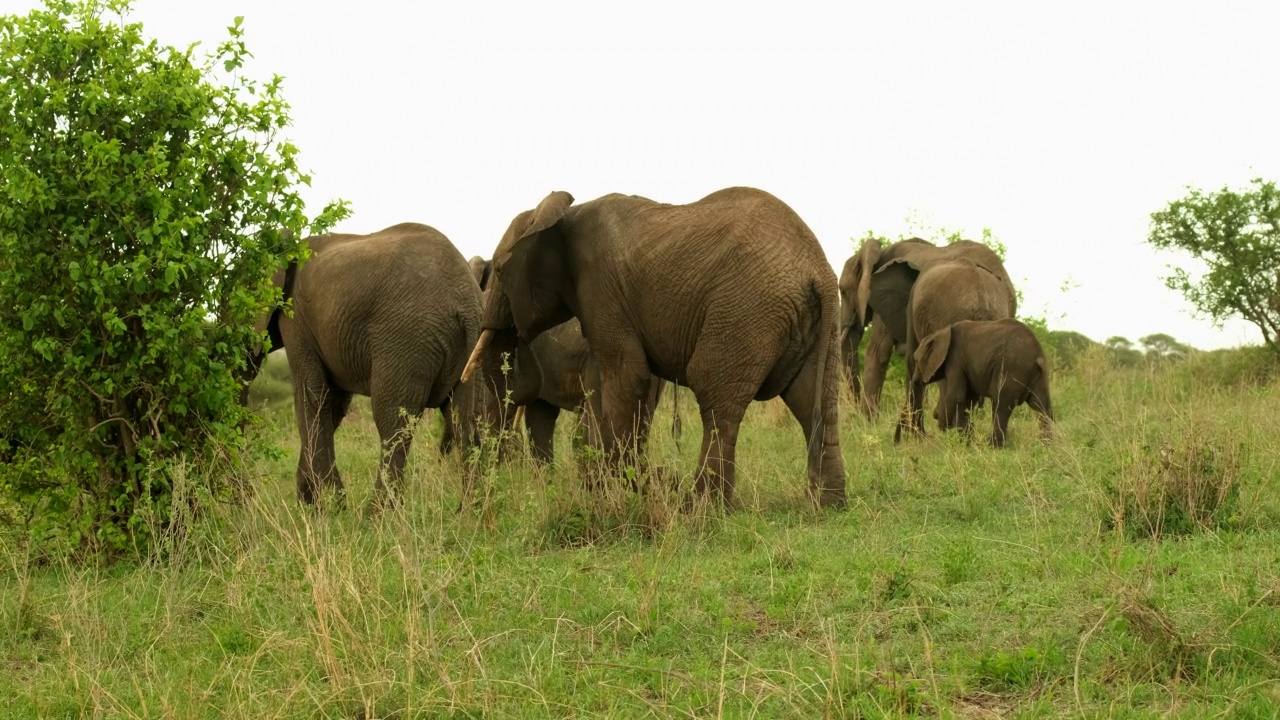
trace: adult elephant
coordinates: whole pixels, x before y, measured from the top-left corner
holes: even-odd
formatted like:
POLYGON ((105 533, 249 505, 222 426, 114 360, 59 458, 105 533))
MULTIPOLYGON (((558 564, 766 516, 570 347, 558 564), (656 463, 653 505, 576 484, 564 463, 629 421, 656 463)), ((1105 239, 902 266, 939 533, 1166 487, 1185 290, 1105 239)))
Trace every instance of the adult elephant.
POLYGON ((341 492, 343 487, 335 462, 333 434, 345 414, 353 394, 369 395, 383 453, 376 482, 379 503, 398 490, 411 439, 406 422, 429 408, 454 409, 461 432, 471 445, 478 445, 483 424, 495 418, 496 402, 483 383, 456 387, 469 353, 479 336, 482 305, 480 289, 472 279, 466 260, 443 234, 426 225, 405 222, 368 235, 334 234, 309 238, 311 257, 299 266, 290 265, 281 283, 286 301, 292 298, 292 316, 276 309, 266 323, 276 325, 289 361, 301 447, 296 476, 299 499, 313 504, 324 485, 341 492))
POLYGON ((544 332, 576 316, 599 366, 600 391, 590 397, 606 458, 615 464, 627 461, 643 441, 651 416, 646 399, 654 375, 691 388, 697 399, 704 429, 697 488, 732 508, 735 488, 735 450, 740 422, 750 401, 781 396, 801 425, 808 443, 808 477, 811 497, 824 506, 845 505, 845 476, 837 432, 838 363, 835 356, 838 313, 837 280, 815 236, 794 211, 777 198, 759 189, 737 187, 721 190, 686 205, 661 204, 642 197, 612 194, 575 206, 569 192, 556 191, 514 219, 494 253, 494 285, 485 302, 484 330, 471 362, 480 362, 487 341, 514 337, 517 344, 533 342, 544 332))
POLYGON ((841 343, 843 362, 853 394, 866 418, 877 416, 887 367, 894 350, 903 351, 907 345, 907 310, 910 293, 917 276, 930 268, 957 260, 966 260, 994 275, 1003 287, 1010 303, 1009 318, 1016 314, 1016 293, 1001 260, 992 249, 978 242, 963 240, 941 247, 919 238, 906 239, 884 247, 879 239, 868 238, 844 265, 839 282, 841 301, 841 343), (859 381, 858 349, 868 325, 872 328, 865 352, 865 376, 859 381), (900 262, 914 272, 880 274, 881 270, 900 262))
MULTIPOLYGON (((877 270, 873 283, 873 298, 877 287, 886 294, 909 288, 904 330, 906 351, 907 405, 899 419, 895 432, 895 443, 899 442, 905 431, 917 435, 923 432, 922 411, 925 387, 924 381, 916 369, 916 349, 925 338, 958 322, 969 320, 999 320, 1013 317, 1016 311, 1016 299, 1005 279, 965 258, 960 258, 918 270, 907 259, 899 259, 877 270)), ((881 313, 880 318, 893 330, 897 318, 881 313)))
MULTIPOLYGON (((538 335, 533 341, 508 349, 512 354, 496 390, 499 397, 503 397, 514 406, 524 408, 524 420, 535 460, 545 463, 554 459, 554 430, 561 411, 581 412, 587 409, 587 398, 593 393, 599 393, 599 371, 578 319, 574 318, 538 335)), ((488 293, 493 263, 478 256, 469 261, 473 273, 483 292, 488 293)), ((654 375, 651 379, 645 402, 647 414, 651 416, 668 382, 654 375)), ((673 434, 678 436, 680 431, 679 418, 676 414, 673 419, 673 434)), ((490 355, 496 349, 494 344, 489 344, 490 355)))

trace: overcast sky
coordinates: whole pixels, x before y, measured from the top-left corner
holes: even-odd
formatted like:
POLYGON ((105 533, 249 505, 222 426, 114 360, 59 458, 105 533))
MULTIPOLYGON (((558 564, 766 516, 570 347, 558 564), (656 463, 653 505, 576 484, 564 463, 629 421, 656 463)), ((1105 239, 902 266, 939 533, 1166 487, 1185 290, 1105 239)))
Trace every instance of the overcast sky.
MULTIPOLYGON (((929 0, 908 3, 798 2, 449 2, 222 0, 138 0, 132 17, 163 42, 180 46, 202 39, 211 50, 235 15, 245 15, 246 41, 255 58, 244 71, 264 79, 278 72, 293 110, 292 136, 314 181, 306 195, 314 212, 334 196, 352 201, 354 214, 338 230, 365 233, 406 220, 427 223, 447 234, 465 255, 489 255, 512 217, 554 190, 568 190, 580 202, 614 191, 680 204, 734 184, 760 187, 788 202, 818 235, 836 272, 867 229, 889 236, 946 226, 976 238, 986 226, 1008 246, 1007 268, 1025 295, 1021 314, 1047 314, 1051 327, 1078 330, 1095 339, 1165 332, 1203 349, 1259 342, 1255 329, 1237 321, 1217 331, 1160 281, 1168 262, 1186 263, 1185 258, 1158 254, 1145 244, 1150 214, 1191 187, 1242 187, 1256 175, 1280 181, 1276 40, 1280 2, 964 2, 929 0)), ((0 0, 2 11, 23 13, 38 2, 0 0)))

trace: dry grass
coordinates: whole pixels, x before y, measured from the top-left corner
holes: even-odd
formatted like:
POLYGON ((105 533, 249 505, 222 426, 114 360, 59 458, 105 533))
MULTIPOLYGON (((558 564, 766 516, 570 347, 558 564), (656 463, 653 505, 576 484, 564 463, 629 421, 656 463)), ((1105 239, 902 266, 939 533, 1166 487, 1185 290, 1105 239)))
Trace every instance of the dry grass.
MULTIPOLYGON (((562 433, 551 469, 523 461, 486 467, 477 495, 460 512, 462 459, 436 457, 434 417, 424 420, 407 468, 405 503, 378 515, 299 508, 291 485, 297 440, 288 409, 271 410, 259 444, 267 449, 246 479, 257 489, 247 501, 200 519, 154 560, 123 567, 32 567, 16 544, 5 545, 0 597, 0 692, 12 717, 842 717, 1271 716, 1280 675, 1280 575, 1276 569, 1277 390, 1177 385, 1176 370, 1117 370, 1086 359, 1054 377, 1060 436, 1042 444, 1030 413, 1015 412, 1011 448, 999 452, 932 430, 920 442, 892 445, 892 412, 869 424, 846 407, 841 420, 851 508, 843 513, 816 512, 804 499, 804 452, 799 429, 779 402, 757 406, 748 415, 739 445, 741 512, 725 516, 688 501, 699 430, 693 403, 683 397, 684 437, 655 432, 640 494, 618 484, 596 493, 583 488, 569 432, 562 433)), ((339 436, 339 464, 356 509, 371 497, 378 450, 366 403, 357 401, 339 436)), ((889 385, 885 408, 901 402, 901 388, 889 385)), ((657 427, 671 427, 667 401, 657 427)))

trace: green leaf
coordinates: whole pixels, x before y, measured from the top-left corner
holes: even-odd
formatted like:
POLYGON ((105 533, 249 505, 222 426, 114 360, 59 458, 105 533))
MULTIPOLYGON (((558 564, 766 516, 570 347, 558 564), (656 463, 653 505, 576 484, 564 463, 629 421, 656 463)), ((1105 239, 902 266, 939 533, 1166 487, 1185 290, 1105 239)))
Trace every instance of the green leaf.
POLYGON ((1280 195, 1274 182, 1255 177, 1252 189, 1237 191, 1226 187, 1212 193, 1190 188, 1184 197, 1170 202, 1164 209, 1152 213, 1148 242, 1158 249, 1185 252, 1194 259, 1194 272, 1175 266, 1164 280, 1169 288, 1180 292, 1199 312, 1219 324, 1232 317, 1239 317, 1257 326, 1266 345, 1280 355, 1280 195))
POLYGON ((259 335, 253 325, 276 294, 270 278, 282 257, 300 257, 308 225, 326 226, 343 213, 341 200, 309 219, 299 192, 309 179, 297 166, 298 149, 275 134, 291 124, 279 76, 268 72, 261 81, 245 64, 253 57, 243 39, 243 17, 234 18, 225 41, 203 56, 194 42, 181 50, 154 42, 129 18, 130 1, 53 2, 24 15, 0 15, 0 275, 0 438, 30 439, 12 462, 0 464, 0 505, 37 518, 69 552, 92 539, 118 551, 146 545, 150 531, 167 526, 171 475, 181 462, 211 469, 210 486, 228 493, 226 467, 213 467, 208 458, 240 458, 246 412, 235 400, 247 348, 259 335), (253 228, 270 228, 277 237, 261 242, 253 228), (25 468, 15 480, 9 468, 25 468))

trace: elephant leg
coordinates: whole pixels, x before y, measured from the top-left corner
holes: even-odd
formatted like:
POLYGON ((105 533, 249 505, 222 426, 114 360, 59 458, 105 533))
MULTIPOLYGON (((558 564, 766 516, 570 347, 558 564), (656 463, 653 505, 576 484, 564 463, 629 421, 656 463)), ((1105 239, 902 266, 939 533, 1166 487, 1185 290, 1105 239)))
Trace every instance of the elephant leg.
POLYGON ((499 462, 505 462, 519 452, 519 448, 521 440, 518 429, 522 421, 527 427, 528 423, 525 419, 525 406, 508 407, 499 405, 496 424, 498 440, 497 447, 497 458, 499 462))
POLYGON ((352 399, 352 393, 346 392, 336 392, 335 399, 332 408, 334 429, 336 430, 348 413, 352 399))
POLYGON ((617 467, 634 466, 647 418, 643 412, 649 377, 627 373, 625 377, 602 381, 601 414, 598 430, 603 449, 611 464, 617 467))
MULTIPOLYGON (((519 428, 526 407, 511 402, 506 396, 507 392, 505 383, 489 382, 482 387, 478 380, 475 387, 469 390, 468 400, 473 399, 482 409, 481 415, 486 432, 497 435, 496 455, 498 462, 504 462, 520 452, 521 440, 519 428)), ((475 423, 463 423, 464 426, 475 423)), ((455 398, 459 390, 455 390, 455 398)))
POLYGON ((810 498, 823 507, 841 508, 847 505, 845 486, 846 477, 838 437, 838 367, 829 363, 825 378, 817 378, 816 353, 806 363, 798 376, 782 394, 782 398, 803 429, 808 451, 807 461, 810 498), (815 408, 815 401, 821 404, 815 408))
POLYGON ((963 435, 967 443, 972 442, 973 434, 972 412, 978 406, 974 403, 968 403, 962 406, 958 423, 962 430, 963 435))
MULTIPOLYGON (((777 351, 790 340, 783 326, 777 326, 772 336, 762 327, 749 338, 726 336, 711 338, 697 347, 686 368, 687 380, 697 399, 703 426, 703 439, 695 488, 699 492, 711 492, 713 499, 722 500, 726 510, 736 508, 736 441, 741 421, 751 401, 757 397, 777 362, 777 351)), ((730 311, 719 317, 707 316, 707 327, 738 327, 730 311)), ((833 351, 830 355, 829 367, 835 371, 840 364, 833 351)))
POLYGON ((991 445, 996 448, 1003 448, 1007 438, 1008 424, 1013 408, 1012 404, 1004 403, 993 403, 992 411, 993 423, 993 427, 991 439, 991 445))
POLYGON ((651 416, 646 410, 652 377, 643 350, 634 339, 620 338, 611 357, 596 357, 600 371, 588 374, 599 378, 599 393, 592 392, 592 409, 598 412, 594 420, 606 463, 612 469, 634 466, 638 447, 642 441, 651 416))
POLYGON ((677 383, 672 383, 672 389, 671 393, 672 399, 672 426, 671 433, 674 438, 680 438, 683 434, 683 421, 678 399, 680 392, 680 385, 677 383))
POLYGON ((599 451, 604 448, 604 441, 601 430, 602 420, 604 413, 600 390, 597 388, 587 395, 581 408, 578 431, 575 436, 580 442, 581 446, 599 451))
MULTIPOLYGON (((909 379, 907 383, 907 398, 902 415, 900 415, 894 438, 895 444, 900 442, 904 433, 918 437, 924 435, 923 418, 923 409, 925 397, 926 384, 909 379)), ((908 379, 914 375, 914 360, 908 356, 907 371, 908 379)))
POLYGON ((650 420, 654 415, 667 386, 671 385, 672 405, 672 421, 671 436, 679 439, 682 430, 680 418, 678 411, 678 405, 675 399, 678 393, 679 388, 677 384, 669 382, 660 378, 654 377, 651 382, 649 396, 646 402, 646 409, 650 420))
POLYGON ((556 422, 561 411, 559 407, 542 400, 536 400, 525 408, 525 422, 532 447, 533 458, 540 463, 552 463, 554 452, 554 433, 556 422))
POLYGON ((854 404, 863 405, 863 394, 860 376, 858 351, 864 333, 848 331, 842 334, 841 343, 841 354, 845 378, 849 386, 854 404))
POLYGON ((587 487, 593 490, 621 471, 630 477, 627 485, 633 490, 640 489, 639 477, 642 473, 642 455, 640 451, 644 442, 644 432, 650 419, 645 410, 645 398, 648 388, 649 376, 627 372, 623 377, 601 379, 601 392, 591 398, 583 414, 588 446, 598 449, 598 454, 588 456, 585 478, 587 487))
POLYGON ((446 455, 454 448, 456 441, 456 429, 452 414, 450 410, 450 403, 447 399, 439 408, 442 417, 443 427, 438 449, 441 456, 446 455))
POLYGON ((695 485, 695 493, 710 494, 711 500, 721 502, 726 510, 736 509, 735 491, 736 487, 736 441, 742 417, 745 413, 745 403, 741 406, 715 409, 705 406, 701 414, 703 425, 703 438, 699 462, 699 470, 695 485))
POLYGON ((654 415, 661 392, 661 385, 666 382, 651 375, 647 385, 648 391, 645 396, 637 405, 637 421, 636 426, 637 436, 635 440, 635 445, 638 452, 643 452, 647 445, 648 435, 651 429, 654 415))
POLYGON ((872 420, 877 416, 885 377, 895 344, 886 324, 882 322, 876 322, 872 324, 865 355, 865 367, 862 385, 862 399, 861 408, 865 417, 872 420))
POLYGON ((301 360, 290 365, 294 385, 295 415, 300 437, 300 452, 296 475, 298 497, 304 503, 310 505, 317 503, 322 486, 332 488, 336 493, 338 505, 342 505, 344 488, 337 468, 334 444, 334 432, 350 400, 350 394, 330 385, 321 367, 308 368, 309 363, 301 360))
POLYGON ((923 409, 925 402, 927 389, 927 385, 921 382, 913 382, 909 384, 908 391, 909 398, 911 402, 911 428, 915 435, 919 436, 924 434, 924 414, 923 409))
POLYGON ((375 486, 379 503, 383 498, 396 502, 401 489, 403 470, 412 440, 408 424, 410 417, 421 414, 422 405, 392 391, 391 388, 378 388, 375 384, 372 388, 371 402, 375 424, 379 434, 381 450, 381 460, 375 486))

